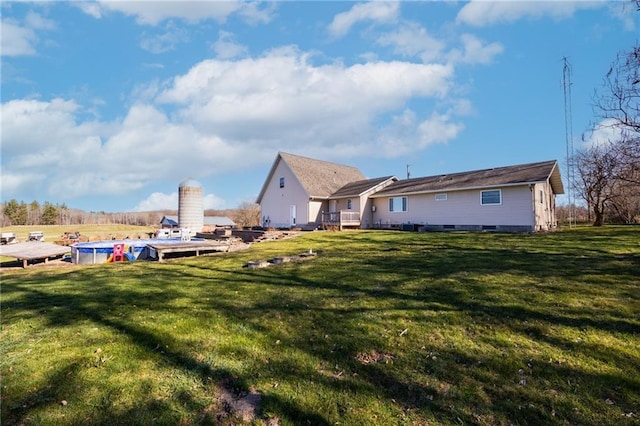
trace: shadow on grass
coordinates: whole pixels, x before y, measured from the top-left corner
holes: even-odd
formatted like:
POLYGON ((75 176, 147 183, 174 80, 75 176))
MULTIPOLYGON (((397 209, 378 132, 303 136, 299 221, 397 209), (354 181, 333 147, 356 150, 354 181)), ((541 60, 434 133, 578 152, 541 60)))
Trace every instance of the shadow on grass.
MULTIPOLYGON (((208 363, 199 361, 190 354, 169 349, 174 346, 172 336, 159 336, 149 329, 126 320, 119 320, 111 317, 109 306, 134 306, 159 307, 179 295, 171 291, 154 291, 141 298, 139 292, 130 292, 113 286, 106 291, 109 286, 105 283, 103 288, 87 294, 49 293, 37 289, 34 285, 45 285, 36 278, 28 285, 12 285, 11 292, 22 292, 25 303, 7 303, 3 308, 11 310, 28 306, 34 315, 47 317, 50 327, 60 327, 87 320, 115 331, 124 336, 133 344, 144 350, 145 356, 170 364, 173 368, 197 375, 203 383, 215 383, 224 391, 240 396, 249 391, 250 387, 244 378, 236 375, 227 369, 212 366, 208 363)), ((20 424, 30 421, 30 412, 42 405, 51 405, 73 392, 69 385, 78 369, 78 364, 74 363, 50 376, 43 385, 44 390, 26 394, 13 401, 3 401, 2 424, 20 424)), ((167 422, 166 414, 174 412, 172 404, 176 403, 194 411, 205 411, 197 423, 213 424, 220 421, 220 415, 226 415, 222 406, 218 412, 208 413, 201 403, 196 403, 188 393, 183 393, 177 402, 171 404, 160 401, 153 401, 120 413, 113 409, 108 412, 98 412, 88 420, 86 424, 147 424, 154 419, 153 415, 162 415, 167 422)), ((271 403, 285 408, 289 416, 319 425, 330 424, 321 415, 305 412, 288 401, 279 401, 276 396, 270 395, 271 403)), ((101 285, 100 280, 93 275, 93 285, 101 285)), ((181 423, 182 419, 175 417, 176 423, 181 423)))
MULTIPOLYGON (((47 320, 49 327, 63 327, 87 321, 115 330, 140 349, 147 358, 161 361, 235 393, 249 392, 258 374, 269 374, 274 382, 312 384, 328 391, 388 402, 410 419, 429 419, 444 423, 501 424, 599 423, 614 415, 624 424, 621 414, 631 412, 639 402, 640 386, 637 375, 623 374, 640 363, 638 356, 613 353, 604 345, 576 343, 547 333, 550 328, 592 329, 611 334, 640 335, 637 288, 640 271, 638 254, 615 256, 597 246, 584 250, 561 239, 551 251, 532 244, 532 236, 525 236, 526 244, 506 235, 499 245, 473 246, 466 237, 373 241, 366 234, 353 236, 363 246, 358 250, 348 249, 344 235, 331 236, 322 257, 311 263, 259 270, 215 266, 215 260, 191 260, 160 266, 131 265, 124 268, 91 268, 55 278, 45 273, 10 279, 3 287, 3 308, 11 321, 40 317, 47 320), (189 318, 196 312, 218 312, 231 324, 242 324, 285 351, 304 353, 318 362, 319 366, 302 365, 293 358, 273 358, 267 366, 256 365, 243 374, 204 361, 175 341, 181 338, 129 320, 127 313, 133 310, 166 311, 189 318), (510 330, 514 337, 524 336, 576 358, 595 359, 615 365, 610 372, 594 372, 583 366, 561 364, 533 351, 523 360, 524 351, 497 339, 492 331, 473 336, 469 328, 478 322, 484 327, 510 330), (431 343, 431 334, 455 324, 492 349, 486 353, 466 352, 455 342, 431 343), (611 297, 630 307, 631 314, 614 309, 583 309, 571 303, 583 297, 611 297), (121 286, 117 279, 133 275, 134 285, 121 286), (408 321, 421 333, 401 334, 408 321), (188 308, 173 302, 187 298, 188 308), (605 413, 594 419, 594 411, 605 413), (363 354, 372 358, 363 362, 363 354)), ((194 418, 201 423, 214 423, 220 419, 187 391, 176 401, 142 401, 139 407, 109 414, 97 408, 88 420, 91 424, 122 424, 159 415, 181 421, 172 414, 175 403, 200 414, 194 418)), ((355 402, 344 401, 312 410, 273 390, 263 389, 263 409, 292 424, 330 424, 347 417, 355 402)), ((11 402, 3 398, 3 423, 26 423, 31 412, 64 396, 66 382, 77 373, 77 364, 71 364, 50 375, 39 391, 12 396, 11 402)), ((227 357, 248 358, 246 352, 238 346, 227 357)))

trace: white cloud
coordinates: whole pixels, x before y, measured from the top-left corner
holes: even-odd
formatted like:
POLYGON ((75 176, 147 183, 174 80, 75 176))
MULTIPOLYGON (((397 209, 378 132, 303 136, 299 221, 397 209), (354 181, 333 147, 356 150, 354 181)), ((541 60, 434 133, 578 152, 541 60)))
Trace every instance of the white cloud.
POLYGON ((208 194, 203 196, 203 203, 204 209, 221 209, 225 207, 226 205, 226 201, 221 198, 220 198, 213 194, 208 194))
POLYGON ((2 56, 27 56, 37 54, 36 46, 39 42, 38 31, 52 30, 56 28, 55 23, 34 12, 29 12, 26 16, 23 24, 14 19, 3 19, 0 23, 0 32, 2 36, 0 42, 0 51, 2 56))
POLYGON ((44 151, 51 147, 51 141, 68 140, 86 136, 83 130, 88 129, 90 125, 85 125, 84 129, 76 125, 74 115, 78 108, 76 102, 56 98, 48 102, 33 100, 12 100, 2 105, 0 121, 2 130, 2 144, 3 154, 11 156, 44 151))
POLYGON ((608 2, 600 1, 577 1, 555 0, 542 1, 520 0, 504 1, 482 0, 473 0, 464 5, 457 15, 456 22, 464 24, 479 27, 503 23, 512 23, 524 18, 537 19, 547 16, 557 19, 562 19, 571 17, 577 10, 596 8, 605 6, 608 2))
POLYGON ((168 19, 179 19, 191 23, 213 20, 222 23, 231 15, 236 13, 249 23, 253 24, 269 22, 275 7, 271 5, 258 2, 244 2, 235 0, 219 1, 164 1, 160 0, 138 1, 109 1, 101 0, 94 4, 87 5, 80 2, 79 7, 86 13, 96 18, 100 18, 109 12, 117 12, 135 17, 137 24, 155 26, 168 19))
POLYGON ((2 35, 0 42, 2 56, 23 56, 34 55, 36 52, 35 45, 38 39, 33 29, 22 26, 14 20, 10 19, 3 19, 0 24, 1 26, 0 31, 2 35))
POLYGON ((615 119, 604 119, 595 125, 591 131, 583 135, 582 141, 582 145, 587 148, 606 145, 610 143, 619 141, 623 139, 624 130, 620 127, 615 119))
POLYGON ((329 34, 335 37, 341 37, 347 34, 353 25, 363 21, 371 21, 379 23, 384 23, 393 22, 398 19, 400 2, 383 2, 374 1, 370 2, 356 4, 348 11, 336 15, 328 27, 329 34))
POLYGON ((438 143, 445 143, 456 138, 464 128, 463 123, 453 121, 453 116, 449 113, 442 114, 434 111, 429 118, 420 122, 414 111, 407 109, 400 114, 393 117, 389 125, 383 128, 378 132, 375 140, 376 150, 382 152, 387 157, 391 158, 409 154, 438 143))
POLYGON ((243 56, 248 52, 248 48, 245 46, 236 42, 234 34, 223 30, 220 30, 218 34, 218 40, 213 43, 212 48, 219 59, 231 59, 236 57, 243 56))
POLYGON ((178 193, 176 192, 169 194, 158 192, 154 192, 131 210, 139 212, 144 211, 169 210, 177 210, 179 203, 178 193))
MULTIPOLYGON (((170 210, 177 210, 179 205, 179 197, 178 192, 167 194, 159 192, 154 192, 145 199, 138 203, 138 205, 131 210, 140 212, 143 211, 170 210)), ((225 201, 214 194, 207 194, 203 196, 203 205, 204 209, 220 209, 225 208, 225 201)))
POLYGON ((52 30, 56 28, 56 25, 54 21, 45 18, 38 14, 34 12, 28 12, 25 18, 25 25, 30 28, 38 30, 52 30))
POLYGON ((19 193, 26 185, 48 187, 55 192, 65 190, 58 178, 67 173, 71 175, 77 171, 92 170, 99 166, 100 150, 100 141, 94 137, 107 131, 108 126, 92 122, 76 123, 76 114, 79 106, 72 101, 57 98, 48 102, 33 100, 15 100, 2 104, 1 117, 3 160, 2 174, 3 190, 8 193, 19 193), (42 170, 48 171, 43 175, 42 170), (26 177, 21 180, 18 176, 26 177))
POLYGON ((492 62, 494 57, 502 53, 504 49, 502 45, 496 42, 488 44, 484 44, 484 42, 475 36, 470 34, 463 34, 460 36, 463 46, 463 50, 454 49, 448 53, 448 59, 454 62, 458 62, 470 64, 488 64, 492 62))
POLYGON ((497 42, 486 44, 473 34, 461 34, 460 39, 463 48, 453 48, 447 52, 447 41, 433 37, 421 24, 413 22, 405 22, 394 31, 381 34, 376 41, 378 45, 391 47, 394 54, 400 55, 404 57, 417 57, 426 63, 434 61, 449 61, 453 63, 480 64, 487 64, 492 62, 495 56, 503 52, 503 46, 497 42))
POLYGON ((452 121, 452 117, 448 114, 442 114, 434 112, 429 118, 421 123, 418 127, 418 133, 421 148, 436 143, 444 143, 455 138, 464 128, 463 123, 457 123, 452 121))
POLYGON ((392 46, 394 53, 409 57, 417 56, 421 58, 423 62, 428 62, 440 57, 445 46, 444 42, 430 35, 424 27, 414 22, 409 22, 402 25, 395 31, 383 34, 375 41, 382 46, 392 46))
POLYGON ((102 9, 99 3, 91 2, 79 1, 81 2, 73 2, 72 4, 81 9, 85 13, 91 16, 96 19, 102 19, 102 9))
POLYGON ((190 38, 188 33, 185 29, 179 28, 170 22, 163 33, 157 34, 150 36, 143 36, 140 44, 141 48, 155 54, 163 53, 168 51, 175 50, 177 45, 188 42, 190 38))
POLYGON ((253 1, 251 2, 244 2, 241 9, 239 9, 238 14, 249 24, 253 25, 270 23, 273 18, 275 11, 279 5, 274 1, 267 2, 253 1))
POLYGON ((200 132, 206 134, 213 133, 233 146, 251 144, 276 151, 290 149, 299 151, 300 146, 309 145, 321 146, 327 149, 374 138, 374 122, 382 115, 391 113, 413 98, 441 98, 447 94, 453 77, 453 68, 447 65, 433 65, 393 61, 361 64, 346 66, 340 63, 317 66, 312 65, 307 54, 291 49, 276 49, 258 58, 248 58, 236 61, 207 60, 196 65, 186 74, 175 78, 172 85, 157 98, 157 102, 177 105, 181 108, 176 114, 182 121, 191 123, 200 132))

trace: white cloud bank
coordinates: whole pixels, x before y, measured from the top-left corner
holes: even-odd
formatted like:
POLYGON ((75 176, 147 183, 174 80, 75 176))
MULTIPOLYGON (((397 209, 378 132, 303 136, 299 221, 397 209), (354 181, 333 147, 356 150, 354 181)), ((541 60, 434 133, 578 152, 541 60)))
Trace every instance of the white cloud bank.
MULTIPOLYGON (((282 150, 340 159, 367 153, 374 156, 399 156, 434 143, 443 143, 456 136, 462 127, 452 112, 435 112, 421 118, 406 106, 410 100, 443 100, 449 95, 454 76, 453 65, 382 61, 347 66, 341 63, 313 65, 310 54, 291 47, 270 50, 259 57, 234 60, 210 59, 198 63, 187 72, 152 88, 120 118, 112 122, 82 120, 86 109, 73 100, 59 98, 48 100, 12 100, 2 104, 3 154, 2 183, 3 195, 21 194, 29 188, 38 187, 52 199, 67 200, 89 194, 106 196, 139 192, 156 181, 178 181, 189 175, 198 180, 270 162, 275 152, 282 150)), ((220 208, 221 201, 213 198, 210 206, 220 208)))
POLYGON ((76 5, 87 14, 97 19, 101 18, 106 14, 116 12, 135 17, 137 24, 155 26, 169 19, 179 19, 189 23, 194 23, 211 20, 223 23, 230 15, 237 14, 250 24, 270 22, 275 7, 271 4, 266 4, 259 2, 246 2, 237 0, 215 1, 163 1, 159 0, 123 1, 99 1, 95 3, 79 2, 76 5))
POLYGON ((543 17, 550 17, 556 19, 563 19, 572 17, 575 12, 582 9, 591 9, 606 6, 606 1, 577 1, 555 0, 540 1, 524 0, 498 1, 490 0, 472 0, 459 11, 456 22, 477 27, 482 27, 497 24, 513 23, 521 19, 539 19, 543 17))

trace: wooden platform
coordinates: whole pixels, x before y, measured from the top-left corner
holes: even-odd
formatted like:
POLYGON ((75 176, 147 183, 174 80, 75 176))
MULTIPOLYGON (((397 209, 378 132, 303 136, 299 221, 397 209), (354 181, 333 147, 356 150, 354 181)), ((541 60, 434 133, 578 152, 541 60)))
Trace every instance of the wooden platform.
POLYGON ((0 246, 0 256, 14 257, 23 262, 23 267, 27 267, 29 261, 38 260, 43 260, 48 263, 49 258, 61 256, 65 255, 71 251, 72 248, 50 243, 30 241, 31 242, 26 242, 0 246))
POLYGON ((162 262, 164 259, 166 254, 178 253, 184 255, 192 253, 196 256, 215 252, 228 251, 230 246, 230 242, 222 241, 187 241, 183 242, 157 243, 148 244, 148 247, 156 252, 158 261, 162 262))

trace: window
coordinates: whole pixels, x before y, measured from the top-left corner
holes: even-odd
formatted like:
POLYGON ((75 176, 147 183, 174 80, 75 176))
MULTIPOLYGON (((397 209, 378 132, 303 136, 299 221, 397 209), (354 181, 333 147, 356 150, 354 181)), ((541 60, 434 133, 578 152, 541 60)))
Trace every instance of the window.
POLYGON ((348 210, 352 209, 352 200, 350 199, 348 199, 346 205, 347 203, 347 209, 350 209, 348 210))
POLYGON ((544 203, 544 197, 543 190, 539 190, 540 204, 544 203))
POLYGON ((280 177, 279 183, 279 187, 282 188, 284 188, 285 184, 285 179, 284 177, 280 177))
POLYGON ((435 196, 435 200, 438 201, 446 201, 447 199, 447 195, 446 193, 444 194, 436 194, 435 196))
POLYGON ((394 198, 389 198, 389 211, 392 212, 404 212, 408 211, 407 206, 407 197, 392 197, 394 198))
POLYGON ((501 205, 501 190, 488 190, 481 192, 481 205, 501 205))

